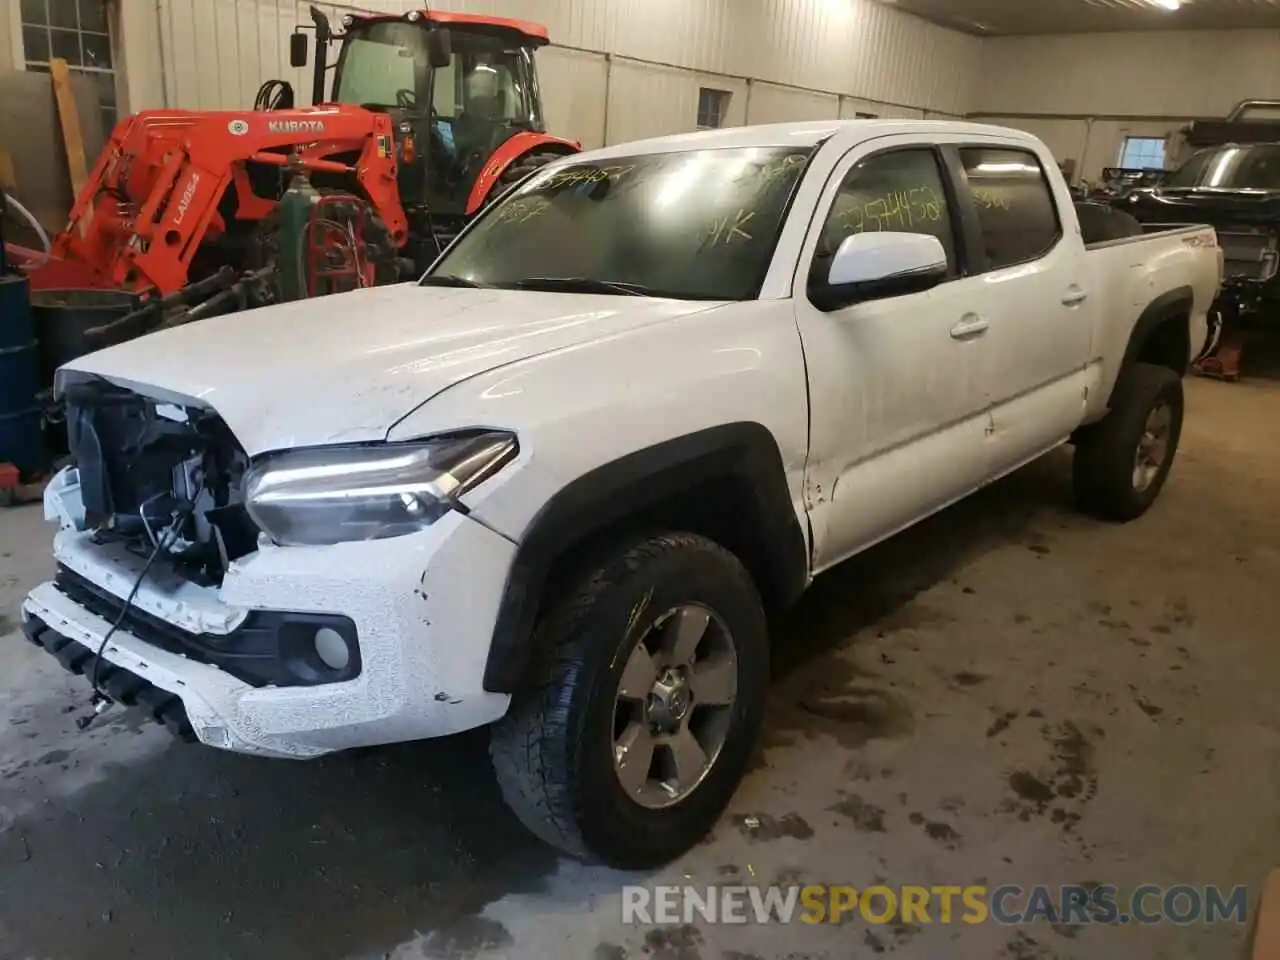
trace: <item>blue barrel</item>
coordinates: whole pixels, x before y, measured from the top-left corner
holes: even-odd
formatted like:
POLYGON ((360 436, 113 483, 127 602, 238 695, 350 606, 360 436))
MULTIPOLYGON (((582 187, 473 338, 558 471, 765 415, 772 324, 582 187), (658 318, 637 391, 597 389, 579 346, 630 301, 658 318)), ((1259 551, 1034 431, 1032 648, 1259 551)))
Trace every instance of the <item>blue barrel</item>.
POLYGON ((31 311, 28 284, 24 277, 0 277, 0 463, 13 463, 23 474, 42 473, 50 465, 43 432, 43 414, 35 396, 41 390, 40 361, 31 311))

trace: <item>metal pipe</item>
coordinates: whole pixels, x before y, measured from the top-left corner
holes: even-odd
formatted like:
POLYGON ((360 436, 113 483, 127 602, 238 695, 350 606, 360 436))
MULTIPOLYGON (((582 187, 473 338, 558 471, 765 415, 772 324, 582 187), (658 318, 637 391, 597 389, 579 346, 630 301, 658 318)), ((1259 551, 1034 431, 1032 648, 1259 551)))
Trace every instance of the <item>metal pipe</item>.
POLYGON ((783 81, 776 81, 740 74, 719 71, 701 70, 670 61, 613 53, 593 48, 556 42, 551 47, 598 56, 606 56, 617 61, 658 67, 690 74, 763 84, 787 90, 837 97, 843 95, 859 98, 877 106, 916 110, 925 110, 925 106, 876 99, 851 92, 809 87, 783 81))
POLYGON ((34 216, 12 195, 5 193, 4 197, 8 204, 25 219, 40 239, 44 249, 43 258, 38 263, 27 265, 26 270, 31 271, 47 263, 51 256, 51 243, 47 234, 34 216))
POLYGON ((249 158, 250 161, 274 166, 285 167, 290 166, 296 163, 302 169, 320 172, 327 172, 341 174, 356 174, 356 167, 335 161, 309 158, 295 158, 290 155, 284 154, 264 152, 253 153, 249 158))
POLYGON ((611 109, 611 90, 613 67, 613 55, 609 53, 604 53, 605 67, 604 89, 603 93, 604 101, 602 136, 602 146, 609 146, 609 121, 611 109))
POLYGON ((1268 107, 1280 109, 1280 100, 1271 99, 1242 100, 1227 118, 1227 122, 1238 122, 1242 120, 1245 113, 1252 108, 1263 107, 1268 107))

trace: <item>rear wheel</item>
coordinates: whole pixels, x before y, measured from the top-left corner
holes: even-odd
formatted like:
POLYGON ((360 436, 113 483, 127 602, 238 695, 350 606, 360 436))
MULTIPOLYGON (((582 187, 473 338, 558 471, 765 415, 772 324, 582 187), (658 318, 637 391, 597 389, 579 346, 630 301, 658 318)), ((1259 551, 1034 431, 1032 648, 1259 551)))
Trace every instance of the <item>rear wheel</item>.
POLYGON ((702 537, 673 532, 622 549, 584 576, 551 611, 534 636, 539 658, 530 691, 514 700, 509 713, 494 729, 490 754, 506 801, 528 828, 545 841, 575 857, 628 869, 656 866, 678 857, 707 834, 729 802, 746 769, 759 734, 768 674, 768 644, 764 613, 749 575, 735 556, 702 537))
POLYGON ((502 196, 527 176, 551 161, 565 155, 563 151, 544 149, 534 149, 520 156, 503 171, 492 190, 490 199, 495 200, 502 196))
POLYGON ((1139 362, 1123 375, 1107 418, 1086 430, 1078 440, 1074 456, 1073 484, 1078 505, 1085 511, 1103 519, 1126 522, 1142 516, 1156 500, 1168 476, 1179 445, 1184 410, 1183 385, 1177 373, 1165 367, 1139 362))

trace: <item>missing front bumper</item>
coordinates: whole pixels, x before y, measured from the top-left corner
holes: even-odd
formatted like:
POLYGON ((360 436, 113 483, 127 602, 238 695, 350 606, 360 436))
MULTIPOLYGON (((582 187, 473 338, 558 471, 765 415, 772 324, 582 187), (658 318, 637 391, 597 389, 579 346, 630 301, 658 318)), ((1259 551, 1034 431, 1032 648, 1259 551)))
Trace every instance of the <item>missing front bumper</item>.
MULTIPOLYGON (((178 739, 187 742, 195 742, 197 738, 181 698, 158 687, 138 675, 103 658, 98 671, 98 684, 115 701, 128 707, 142 709, 178 739)), ((92 677, 97 653, 81 643, 54 630, 38 617, 28 615, 21 626, 25 638, 53 656, 63 668, 76 675, 92 677)))

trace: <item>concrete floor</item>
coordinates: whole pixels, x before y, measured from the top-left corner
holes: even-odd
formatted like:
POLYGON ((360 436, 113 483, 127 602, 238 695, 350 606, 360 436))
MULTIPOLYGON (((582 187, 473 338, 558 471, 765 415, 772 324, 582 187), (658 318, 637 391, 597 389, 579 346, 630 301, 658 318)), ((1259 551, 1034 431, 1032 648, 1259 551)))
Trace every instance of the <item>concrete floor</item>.
POLYGON ((778 669, 764 757, 711 839, 669 870, 640 878, 569 864, 528 838, 502 806, 482 756, 484 735, 297 763, 249 759, 177 743, 125 713, 84 735, 72 725, 87 688, 19 639, 16 628, 21 593, 49 573, 48 534, 35 507, 0 512, 0 958, 203 957, 587 958, 591 960, 849 960, 855 958, 1241 957, 1246 932, 1234 925, 1097 928, 968 926, 681 926, 644 930, 621 924, 620 889, 625 882, 922 884, 1205 883, 1257 885, 1280 857, 1280 643, 1280 385, 1192 382, 1184 447, 1162 500, 1148 517, 1128 527, 1102 526, 1069 511, 1067 455, 1055 455, 832 573, 776 628, 778 669))

